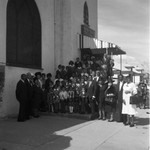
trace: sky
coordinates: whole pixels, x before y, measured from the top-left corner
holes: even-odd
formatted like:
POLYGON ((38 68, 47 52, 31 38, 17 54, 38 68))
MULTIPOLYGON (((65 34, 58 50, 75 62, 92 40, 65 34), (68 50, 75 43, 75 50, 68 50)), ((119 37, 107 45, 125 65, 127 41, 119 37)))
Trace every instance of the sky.
POLYGON ((135 57, 137 60, 146 61, 148 62, 150 57, 149 52, 149 18, 149 11, 150 6, 149 4, 149 0, 98 0, 98 39, 105 41, 107 41, 115 44, 119 46, 122 50, 126 51, 127 55, 135 57))

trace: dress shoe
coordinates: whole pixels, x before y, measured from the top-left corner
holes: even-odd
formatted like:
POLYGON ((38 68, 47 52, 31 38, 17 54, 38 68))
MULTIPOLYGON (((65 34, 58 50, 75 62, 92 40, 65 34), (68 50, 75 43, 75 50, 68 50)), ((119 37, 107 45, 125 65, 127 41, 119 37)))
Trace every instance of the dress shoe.
POLYGON ((30 119, 29 115, 27 118, 26 116, 26 120, 30 120, 30 119))
POLYGON ((35 118, 39 118, 41 116, 37 115, 34 115, 35 118))
POLYGON ((109 119, 108 122, 113 122, 114 120, 113 119, 109 119))
POLYGON ((22 120, 18 119, 17 122, 24 122, 26 120, 22 120))
POLYGON ((98 117, 98 120, 101 120, 102 118, 103 117, 98 117))
POLYGON ((104 118, 103 116, 102 120, 106 120, 105 116, 104 118))
POLYGON ((130 125, 130 124, 131 123, 128 122, 124 123, 125 126, 130 125))
POLYGON ((130 124, 130 127, 134 127, 134 124, 130 124))

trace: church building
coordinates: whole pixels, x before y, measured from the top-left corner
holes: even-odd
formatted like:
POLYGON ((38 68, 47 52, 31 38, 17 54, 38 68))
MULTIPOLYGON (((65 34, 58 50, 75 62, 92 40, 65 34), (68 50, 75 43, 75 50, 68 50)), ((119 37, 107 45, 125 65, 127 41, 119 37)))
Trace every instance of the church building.
POLYGON ((30 72, 34 73, 38 71, 46 73, 51 73, 54 77, 58 64, 68 65, 69 60, 75 60, 76 57, 80 57, 80 48, 83 47, 83 36, 90 39, 97 38, 98 28, 97 4, 97 0, 0 0, 0 117, 13 116, 17 115, 19 106, 15 95, 16 85, 22 73, 30 72))

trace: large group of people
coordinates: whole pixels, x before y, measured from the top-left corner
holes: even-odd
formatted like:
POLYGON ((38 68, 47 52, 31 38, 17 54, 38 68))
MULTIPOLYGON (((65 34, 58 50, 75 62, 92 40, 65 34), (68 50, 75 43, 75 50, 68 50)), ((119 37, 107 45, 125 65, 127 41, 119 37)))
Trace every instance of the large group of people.
POLYGON ((109 122, 114 121, 116 110, 118 114, 117 121, 122 122, 126 125, 130 124, 130 126, 134 126, 134 116, 136 113, 136 107, 130 103, 130 96, 136 94, 138 91, 135 85, 132 81, 130 75, 123 80, 123 75, 120 74, 118 79, 119 81, 117 85, 114 85, 113 74, 113 70, 114 62, 110 55, 105 54, 101 60, 97 61, 95 57, 88 57, 81 62, 78 57, 75 62, 71 60, 68 64, 68 66, 58 65, 58 69, 56 71, 56 75, 52 81, 52 73, 44 74, 46 73, 37 72, 34 74, 30 73, 22 74, 21 78, 17 84, 16 91, 16 97, 19 102, 20 106, 19 110, 18 121, 21 122, 31 118, 31 116, 36 118, 40 116, 40 111, 48 111, 54 113, 71 113, 91 114, 91 119, 98 117, 98 119, 106 120, 107 118, 109 122))

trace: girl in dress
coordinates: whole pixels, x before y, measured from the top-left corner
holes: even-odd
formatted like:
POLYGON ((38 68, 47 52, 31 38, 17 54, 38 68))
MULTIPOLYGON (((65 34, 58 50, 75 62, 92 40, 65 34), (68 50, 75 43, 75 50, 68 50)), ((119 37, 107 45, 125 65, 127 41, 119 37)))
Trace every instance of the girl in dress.
POLYGON ((111 79, 109 79, 108 82, 108 86, 105 92, 105 105, 108 109, 109 111, 108 112, 110 115, 110 119, 107 121, 111 122, 114 121, 114 116, 116 109, 117 94, 117 92, 115 86, 113 84, 114 81, 111 79))
POLYGON ((80 111, 80 106, 79 108, 80 104, 79 106, 80 100, 80 80, 77 78, 74 88, 75 88, 74 95, 74 111, 75 113, 79 113, 80 111))
POLYGON ((80 91, 79 90, 80 94, 80 108, 81 112, 79 113, 84 114, 85 114, 86 110, 85 106, 86 100, 86 87, 85 83, 84 78, 81 78, 81 81, 79 89, 80 91))
POLYGON ((60 92, 59 93, 60 101, 60 105, 61 113, 66 113, 65 107, 66 101, 68 98, 68 93, 65 88, 66 87, 62 86, 60 92))
POLYGON ((53 100, 54 95, 53 86, 53 82, 50 82, 49 89, 48 90, 47 97, 48 111, 50 112, 54 112, 54 98, 53 100))
POLYGON ((53 95, 54 106, 53 104, 54 108, 54 113, 58 113, 59 111, 60 97, 59 99, 60 85, 59 84, 55 84, 53 90, 54 94, 53 95))
POLYGON ((105 92, 107 88, 107 84, 105 82, 104 84, 103 78, 100 78, 98 82, 97 89, 99 94, 98 95, 98 106, 99 118, 97 119, 101 120, 99 119, 105 120, 106 119, 105 114, 105 92))
POLYGON ((74 105, 74 88, 73 84, 72 84, 69 89, 68 94, 69 98, 68 96, 69 100, 69 113, 73 113, 74 105))

